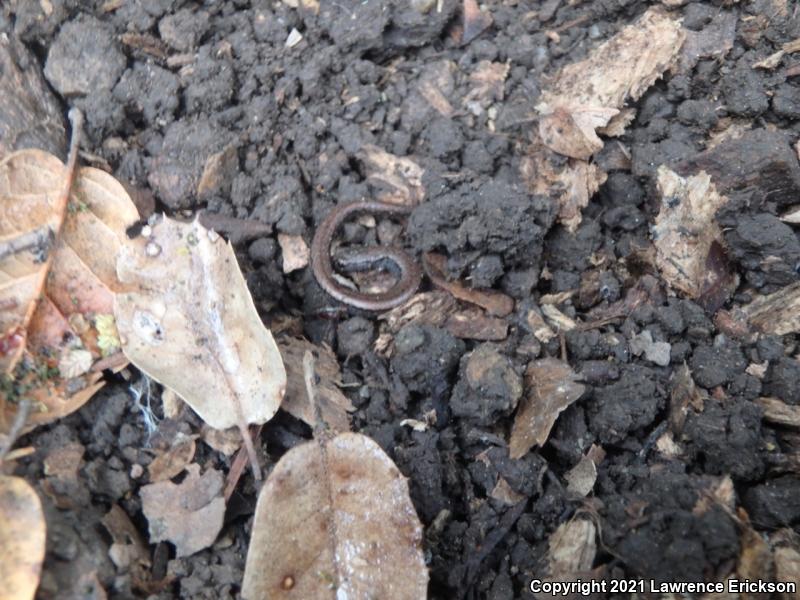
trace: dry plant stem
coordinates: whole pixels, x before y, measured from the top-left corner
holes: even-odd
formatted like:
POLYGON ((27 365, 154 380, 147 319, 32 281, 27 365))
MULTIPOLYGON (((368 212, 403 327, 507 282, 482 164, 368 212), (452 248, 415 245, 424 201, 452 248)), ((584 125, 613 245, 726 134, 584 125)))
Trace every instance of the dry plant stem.
MULTIPOLYGON (((224 499, 226 504, 228 503, 237 486, 243 472, 248 462, 248 456, 245 448, 240 448, 233 460, 228 475, 224 491, 224 499)), ((255 439, 259 438, 264 425, 257 425, 248 435, 255 439)))
POLYGON ((31 409, 31 405, 30 401, 26 399, 22 399, 19 404, 12 424, 7 435, 4 443, 0 444, 0 465, 4 460, 20 435, 24 427, 31 409))

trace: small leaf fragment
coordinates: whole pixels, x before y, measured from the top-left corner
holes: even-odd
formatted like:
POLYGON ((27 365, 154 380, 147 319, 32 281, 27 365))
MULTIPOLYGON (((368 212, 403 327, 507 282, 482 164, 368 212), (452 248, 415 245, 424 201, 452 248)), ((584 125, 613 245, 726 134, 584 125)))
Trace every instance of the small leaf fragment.
POLYGON ((380 598, 384 600, 422 600, 426 598, 428 575, 421 549, 422 528, 408 494, 408 484, 395 465, 374 441, 360 434, 343 433, 330 440, 312 441, 292 449, 280 460, 265 483, 258 500, 241 595, 248 600, 288 598, 380 598))
POLYGON ((222 491, 224 483, 222 475, 219 471, 211 469, 200 475, 200 465, 192 464, 187 467, 187 476, 179 485, 168 480, 147 485, 141 488, 142 509, 149 522, 150 542, 169 541, 175 545, 177 557, 188 556, 213 544, 222 527, 225 507, 222 491))
POLYGON ((526 390, 520 402, 512 429, 509 445, 509 456, 514 459, 520 458, 535 445, 543 445, 546 441, 558 415, 583 394, 585 386, 578 382, 579 377, 566 362, 553 358, 546 358, 529 363, 525 375, 526 390))
POLYGON ((32 600, 38 585, 45 552, 45 520, 40 500, 33 488, 24 480, 20 478, 0 475, 0 583, 0 600, 32 600))

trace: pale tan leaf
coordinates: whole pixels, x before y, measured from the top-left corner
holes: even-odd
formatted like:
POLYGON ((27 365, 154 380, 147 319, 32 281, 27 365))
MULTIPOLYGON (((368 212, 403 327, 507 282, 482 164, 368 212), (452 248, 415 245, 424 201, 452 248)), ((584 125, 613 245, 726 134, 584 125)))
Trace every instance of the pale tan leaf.
POLYGON ((117 263, 118 278, 136 290, 115 295, 114 311, 125 355, 142 371, 176 392, 211 426, 221 430, 236 425, 243 429, 250 423, 264 423, 274 415, 280 405, 286 385, 286 374, 275 342, 258 315, 231 246, 197 222, 182 223, 165 217, 153 227, 149 237, 133 239, 120 250, 117 263))
POLYGON ((560 154, 582 160, 588 160, 593 154, 602 149, 603 143, 594 131, 606 126, 614 116, 618 114, 619 110, 612 108, 585 106, 557 106, 552 113, 544 116, 539 121, 539 130, 540 138, 548 148, 560 154))
POLYGON ((769 422, 789 427, 800 427, 800 406, 786 404, 778 398, 770 397, 760 397, 755 401, 763 410, 763 419, 769 422))
POLYGON ((550 537, 547 561, 549 578, 557 580, 569 577, 581 572, 585 572, 590 570, 596 554, 596 529, 594 523, 587 519, 577 518, 560 525, 550 537))
POLYGON ((233 456, 241 447, 243 442, 241 432, 236 428, 231 428, 223 430, 216 429, 204 424, 201 430, 201 438, 208 446, 228 457, 233 456))
POLYGON ((369 184, 377 189, 377 198, 382 201, 410 206, 415 206, 421 203, 425 196, 425 189, 422 183, 423 169, 409 157, 399 157, 389 153, 374 145, 367 144, 358 152, 358 157, 365 165, 367 180, 369 184))
POLYGON ((148 466, 148 473, 151 482, 165 481, 174 477, 181 473, 190 464, 194 457, 196 446, 195 440, 198 436, 189 436, 179 433, 172 441, 171 446, 165 451, 158 454, 148 466))
POLYGON ((483 109, 493 102, 504 99, 504 85, 510 69, 510 64, 480 60, 468 77, 471 88, 461 102, 466 105, 475 102, 483 109))
POLYGON ((558 127, 547 127, 541 136, 546 145, 555 151, 567 150, 566 155, 585 159, 603 146, 593 131, 605 125, 630 100, 636 100, 668 69, 676 63, 686 34, 680 25, 680 20, 657 8, 651 8, 636 21, 596 48, 587 59, 564 67, 542 93, 537 108, 543 116, 564 112, 572 116, 573 124, 563 115, 557 121, 570 124, 560 131, 558 127))
POLYGON ((340 599, 380 598, 386 600, 425 600, 427 592, 428 575, 421 548, 422 528, 409 498, 407 481, 375 442, 360 434, 343 433, 330 440, 308 442, 287 452, 275 467, 259 495, 241 595, 248 600, 289 598, 340 599))
POLYGON ((292 235, 279 233, 277 237, 281 248, 282 258, 282 269, 285 274, 304 268, 308 265, 310 258, 310 251, 308 246, 300 235, 292 235))
POLYGON ((509 443, 509 454, 511 458, 520 458, 535 445, 543 446, 558 415, 583 394, 585 387, 578 382, 579 376, 563 361, 553 358, 545 358, 530 362, 525 374, 525 391, 516 414, 509 443))
POLYGON ((583 456, 577 464, 564 475, 567 482, 567 490, 581 497, 587 496, 592 490, 597 478, 597 470, 595 462, 588 456, 583 456))
POLYGON ((149 522, 150 542, 169 541, 175 545, 177 556, 188 556, 211 545, 215 540, 222 527, 225 508, 225 503, 222 493, 224 482, 222 475, 219 471, 211 469, 200 475, 200 465, 192 464, 187 467, 187 476, 180 484, 164 481, 147 485, 141 488, 142 509, 149 522))
POLYGON ((653 228, 653 237, 656 250, 656 263, 666 281, 674 288, 695 299, 720 285, 725 285, 720 281, 729 275, 723 268, 716 273, 709 262, 714 244, 721 248, 724 242, 721 229, 715 220, 716 211, 727 203, 728 198, 718 193, 708 174, 703 171, 685 179, 663 165, 658 168, 658 189, 661 196, 661 207, 653 228))
POLYGON ((341 385, 339 363, 331 349, 326 346, 317 346, 304 339, 286 337, 279 340, 278 346, 286 368, 287 380, 286 393, 281 408, 314 428, 317 424, 316 411, 308 397, 304 380, 303 365, 303 357, 306 351, 311 351, 315 358, 315 370, 317 378, 316 391, 316 402, 320 417, 327 427, 338 433, 350 430, 349 413, 356 409, 337 386, 341 385))
POLYGON ((101 521, 112 537, 112 544, 109 550, 109 556, 117 568, 131 573, 139 580, 145 580, 149 574, 150 558, 148 550, 135 526, 126 513, 120 506, 113 504, 101 521))
POLYGON ((0 475, 0 583, 0 600, 33 600, 38 584, 45 553, 45 534, 46 526, 40 500, 33 488, 24 480, 20 478, 0 475))

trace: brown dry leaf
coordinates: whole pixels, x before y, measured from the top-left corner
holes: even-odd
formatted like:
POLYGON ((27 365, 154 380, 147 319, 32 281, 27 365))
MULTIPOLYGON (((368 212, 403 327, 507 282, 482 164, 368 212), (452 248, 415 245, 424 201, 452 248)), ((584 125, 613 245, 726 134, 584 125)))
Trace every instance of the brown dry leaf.
POLYGON ((504 99, 504 84, 510 69, 510 64, 480 60, 468 78, 472 87, 462 100, 462 104, 467 105, 475 103, 482 108, 487 108, 491 103, 504 99))
POLYGON ((194 457, 196 446, 196 440, 198 436, 188 436, 180 432, 172 441, 170 448, 156 456, 148 466, 148 473, 151 482, 155 482, 168 480, 183 472, 186 467, 190 464, 194 457))
POLYGON ((663 165, 658 168, 658 189, 661 196, 661 207, 653 228, 653 238, 657 253, 656 262, 665 280, 675 289, 694 299, 705 297, 717 308, 721 305, 720 298, 727 299, 727 294, 734 286, 734 277, 724 258, 722 230, 715 220, 716 211, 727 203, 728 198, 718 193, 708 174, 703 171, 685 179, 663 165))
MULTIPOLYGON (((581 497, 587 496, 592 490, 597 478, 597 464, 590 454, 591 450, 587 454, 583 456, 577 464, 564 475, 567 482, 567 490, 581 497)), ((602 448, 593 444, 592 449, 598 448, 602 453, 602 448)))
MULTIPOLYGON (((90 371, 92 364, 120 350, 112 313, 113 294, 119 288, 112 259, 126 238, 125 230, 138 219, 137 211, 124 189, 113 177, 98 169, 82 168, 78 170, 63 211, 59 215, 59 197, 64 198, 65 167, 57 158, 37 150, 26 150, 9 155, 0 164, 0 330, 0 370, 8 374, 22 358, 13 375, 17 385, 33 387, 26 395, 35 401, 35 412, 30 416, 28 428, 52 421, 76 410, 102 386, 101 373, 90 371), (39 296, 43 284, 45 294, 39 296)), ((3 402, 0 425, 1 430, 15 411, 15 405, 3 402)))
MULTIPOLYGON (((544 116, 561 111, 571 114, 573 123, 561 133, 554 127, 546 127, 547 136, 542 132, 542 139, 548 147, 557 152, 572 148, 566 155, 578 158, 588 158, 586 145, 603 147, 593 130, 604 125, 630 100, 636 100, 668 69, 676 63, 686 34, 680 25, 680 20, 657 8, 651 8, 636 21, 596 48, 587 59, 564 67, 542 93, 537 109, 544 116)), ((561 123, 568 121, 562 117, 561 123)))
POLYGON ((506 339, 508 335, 508 323, 505 319, 487 316, 480 309, 472 308, 452 313, 445 322, 445 329, 456 337, 463 339, 470 339, 486 341, 498 341, 506 339))
POLYGON ((365 144, 358 153, 358 157, 365 165, 367 182, 377 190, 377 198, 384 202, 394 203, 412 207, 421 203, 425 196, 425 189, 422 183, 424 169, 408 157, 397 157, 372 144, 365 144))
POLYGON ((577 573, 586 572, 590 570, 596 554, 596 529, 594 523, 587 519, 577 518, 560 525, 550 537, 547 558, 548 579, 559 580, 570 577, 577 573))
POLYGON ((619 113, 619 109, 611 108, 584 106, 557 106, 552 113, 543 116, 539 122, 539 135, 544 144, 550 149, 558 153, 575 159, 588 160, 595 153, 603 148, 603 142, 597 135, 595 131, 608 125, 612 118, 619 113))
POLYGON ((241 433, 238 428, 230 428, 223 430, 216 429, 204 424, 201 429, 201 439, 210 447, 228 457, 233 456, 243 444, 241 433))
POLYGON ((796 282, 780 289, 772 294, 758 297, 742 309, 750 324, 762 332, 767 334, 782 335, 794 332, 800 331, 800 282, 796 282))
POLYGON ((526 390, 521 400, 513 425, 509 443, 509 456, 514 459, 522 457, 535 445, 543 446, 558 415, 583 394, 585 387, 578 382, 579 377, 566 362, 553 358, 546 358, 530 362, 525 374, 526 390))
POLYGON ((505 317, 514 310, 514 300, 505 294, 492 289, 474 289, 466 286, 457 281, 448 281, 444 275, 443 270, 446 257, 436 253, 429 252, 423 255, 423 265, 427 275, 436 286, 447 291, 456 298, 484 308, 490 316, 505 317))
POLYGON ((79 471, 83 463, 83 456, 86 449, 78 442, 71 442, 53 449, 44 460, 44 473, 46 477, 41 483, 41 488, 52 500, 59 509, 74 509, 89 502, 90 494, 86 485, 80 480, 79 471))
POLYGON ((280 405, 286 386, 286 373, 276 344, 259 317, 235 257, 232 246, 197 222, 182 223, 165 217, 153 226, 149 236, 133 239, 120 250, 117 262, 118 278, 136 290, 115 295, 114 311, 125 355, 142 371, 173 390, 195 410, 206 423, 220 430, 236 426, 242 431, 255 477, 259 476, 254 448, 245 432, 249 423, 262 424, 272 418, 280 405))
POLYGON ((771 549, 765 538, 753 529, 746 514, 743 509, 739 509, 738 514, 740 525, 743 530, 739 540, 741 549, 737 566, 736 573, 739 579, 748 579, 752 581, 760 579, 768 579, 773 570, 773 558, 771 549))
POLYGON ((331 439, 316 440, 293 448, 282 457, 265 483, 258 499, 241 595, 248 600, 291 598, 379 598, 387 600, 422 600, 426 599, 428 576, 421 547, 422 528, 409 497, 407 480, 375 442, 361 434, 343 433, 331 439))
POLYGON ((304 268, 309 264, 310 256, 310 251, 308 246, 302 236, 279 233, 277 237, 282 253, 282 269, 285 274, 304 268))
POLYGON ((544 146, 538 139, 531 148, 530 155, 523 158, 521 162, 522 177, 529 185, 532 193, 552 198, 558 208, 558 221, 573 233, 582 221, 582 209, 588 205, 590 199, 607 179, 607 175, 594 164, 570 158, 565 164, 558 155, 544 146))
POLYGON ((222 495, 224 481, 221 473, 211 468, 200 476, 200 465, 194 464, 187 467, 187 476, 180 484, 164 481, 147 485, 141 488, 140 493, 143 511, 148 520, 149 525, 150 543, 161 541, 169 541, 175 545, 177 557, 188 556, 211 545, 215 540, 222 527, 225 508, 225 502, 222 495))
POLYGON ((485 30, 492 25, 493 21, 491 14, 480 10, 476 0, 463 0, 462 5, 462 16, 463 18, 462 33, 460 41, 461 46, 467 44, 479 36, 485 30))
POLYGON ((350 431, 349 412, 353 412, 355 408, 350 401, 339 389, 341 385, 339 363, 333 351, 328 346, 317 346, 304 339, 288 337, 279 340, 278 346, 286 366, 287 380, 286 393, 281 408, 297 418, 305 422, 313 428, 318 423, 315 409, 308 397, 303 372, 303 357, 306 351, 311 351, 315 358, 315 367, 317 376, 316 399, 319 416, 330 429, 337 433, 350 431))
POLYGON ((45 520, 40 500, 33 488, 24 480, 20 478, 0 475, 0 583, 0 600, 32 600, 38 585, 45 552, 45 520))
POLYGON ((120 506, 114 503, 101 521, 111 536, 112 543, 109 549, 109 556, 117 568, 124 572, 130 572, 136 581, 142 582, 148 578, 151 561, 149 552, 138 531, 126 513, 120 506))
POLYGON ((800 406, 788 405, 778 398, 770 397, 761 397, 756 400, 757 404, 763 408, 763 419, 769 422, 790 427, 800 427, 800 406))

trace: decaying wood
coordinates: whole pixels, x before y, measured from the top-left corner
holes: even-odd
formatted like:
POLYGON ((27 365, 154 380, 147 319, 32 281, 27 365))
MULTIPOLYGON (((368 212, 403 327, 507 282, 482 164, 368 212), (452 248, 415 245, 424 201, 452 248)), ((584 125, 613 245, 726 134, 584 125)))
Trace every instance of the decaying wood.
POLYGON ((781 288, 775 293, 759 297, 741 309, 751 325, 764 333, 779 335, 783 335, 793 332, 800 331, 800 281, 781 288))

